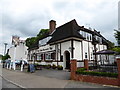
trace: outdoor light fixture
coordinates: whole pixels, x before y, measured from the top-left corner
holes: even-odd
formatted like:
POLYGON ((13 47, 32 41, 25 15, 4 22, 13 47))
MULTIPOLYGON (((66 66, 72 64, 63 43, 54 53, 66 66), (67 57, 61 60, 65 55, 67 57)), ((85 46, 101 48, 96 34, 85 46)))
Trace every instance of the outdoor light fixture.
POLYGON ((71 51, 75 49, 74 47, 69 47, 70 52, 71 51))

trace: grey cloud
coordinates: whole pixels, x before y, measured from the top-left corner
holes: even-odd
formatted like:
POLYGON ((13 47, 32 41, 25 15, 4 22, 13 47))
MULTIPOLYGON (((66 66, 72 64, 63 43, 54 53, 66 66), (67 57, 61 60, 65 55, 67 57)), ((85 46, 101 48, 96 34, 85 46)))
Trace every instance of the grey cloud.
POLYGON ((3 15, 3 29, 7 29, 5 28, 10 29, 11 29, 11 33, 15 33, 19 35, 21 32, 21 35, 24 36, 35 36, 38 32, 40 28, 44 27, 49 23, 45 23, 49 17, 47 13, 48 12, 45 13, 41 14, 43 13, 36 15, 38 14, 30 15, 32 16, 28 15, 19 17, 17 20, 13 20, 15 19, 9 15, 3 15), (16 31, 19 31, 20 33, 16 33, 16 31), (25 17, 27 18, 24 18, 25 17))

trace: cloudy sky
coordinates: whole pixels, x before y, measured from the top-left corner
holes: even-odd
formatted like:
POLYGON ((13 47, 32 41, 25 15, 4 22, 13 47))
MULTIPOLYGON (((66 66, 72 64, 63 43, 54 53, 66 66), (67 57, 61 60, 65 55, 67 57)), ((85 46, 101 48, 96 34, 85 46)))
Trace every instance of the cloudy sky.
POLYGON ((107 37, 105 38, 113 42, 116 42, 114 36, 113 37, 114 32, 115 31, 113 30, 118 28, 118 1, 120 0, 1 0, 0 3, 0 21, 1 21, 0 25, 0 29, 2 33, 0 33, 0 54, 3 54, 4 48, 4 42, 8 43, 7 49, 8 48, 11 46, 11 39, 12 35, 17 35, 21 37, 21 39, 25 39, 28 37, 36 36, 40 29, 44 29, 49 27, 49 25, 48 23, 51 19, 56 20, 57 24, 57 27, 73 19, 76 19, 78 24, 81 26, 90 27, 97 30, 101 32, 103 36, 107 37))

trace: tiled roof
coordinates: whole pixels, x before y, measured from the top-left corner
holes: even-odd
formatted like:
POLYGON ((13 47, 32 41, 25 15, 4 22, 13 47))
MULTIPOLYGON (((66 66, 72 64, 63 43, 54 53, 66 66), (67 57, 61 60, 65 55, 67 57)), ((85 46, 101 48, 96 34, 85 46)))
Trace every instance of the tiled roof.
POLYGON ((74 37, 82 39, 84 39, 84 38, 81 34, 80 35, 78 31, 80 28, 75 19, 71 21, 55 29, 57 30, 52 34, 52 38, 50 39, 48 43, 56 42, 57 41, 62 40, 67 38, 74 37))

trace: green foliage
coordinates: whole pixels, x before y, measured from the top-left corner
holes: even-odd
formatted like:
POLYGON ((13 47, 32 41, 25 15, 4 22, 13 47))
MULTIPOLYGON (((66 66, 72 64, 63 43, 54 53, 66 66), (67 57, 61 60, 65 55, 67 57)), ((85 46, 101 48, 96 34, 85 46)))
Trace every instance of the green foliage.
POLYGON ((39 33, 38 33, 36 37, 27 38, 26 41, 26 45, 30 50, 30 48, 34 48, 34 47, 38 46, 38 44, 39 40, 45 36, 49 33, 49 29, 41 29, 39 33))
POLYGON ((118 52, 119 55, 120 53, 120 47, 115 47, 113 48, 112 49, 112 50, 118 52))
POLYGON ((117 41, 119 47, 120 45, 120 31, 116 30, 113 31, 115 31, 114 35, 117 41))
POLYGON ((37 37, 41 37, 50 31, 48 30, 50 29, 41 29, 39 33, 38 32, 37 37))
POLYGON ((79 72, 87 70, 84 68, 79 68, 77 71, 79 72))
POLYGON ((49 29, 41 29, 39 33, 38 33, 36 37, 36 41, 38 41, 42 38, 46 36, 48 33, 49 35, 49 29))
POLYGON ((63 70, 63 66, 61 65, 59 65, 57 66, 58 70, 63 70))
POLYGON ((2 60, 8 60, 6 59, 11 58, 10 55, 6 54, 5 56, 2 56, 2 60))
POLYGON ((113 77, 117 78, 118 77, 118 73, 114 73, 106 72, 101 72, 89 71, 83 71, 77 70, 76 73, 79 74, 87 75, 96 76, 100 76, 109 77, 113 77))
POLYGON ((109 50, 110 50, 115 47, 113 42, 112 42, 108 40, 107 41, 108 45, 107 45, 109 50))
POLYGON ((54 63, 52 66, 53 69, 56 69, 57 67, 54 63))
POLYGON ((36 43, 36 37, 31 37, 33 38, 27 38, 26 41, 26 46, 30 48, 36 43))
POLYGON ((49 64, 45 66, 47 67, 45 68, 50 69, 51 67, 51 65, 49 64))

